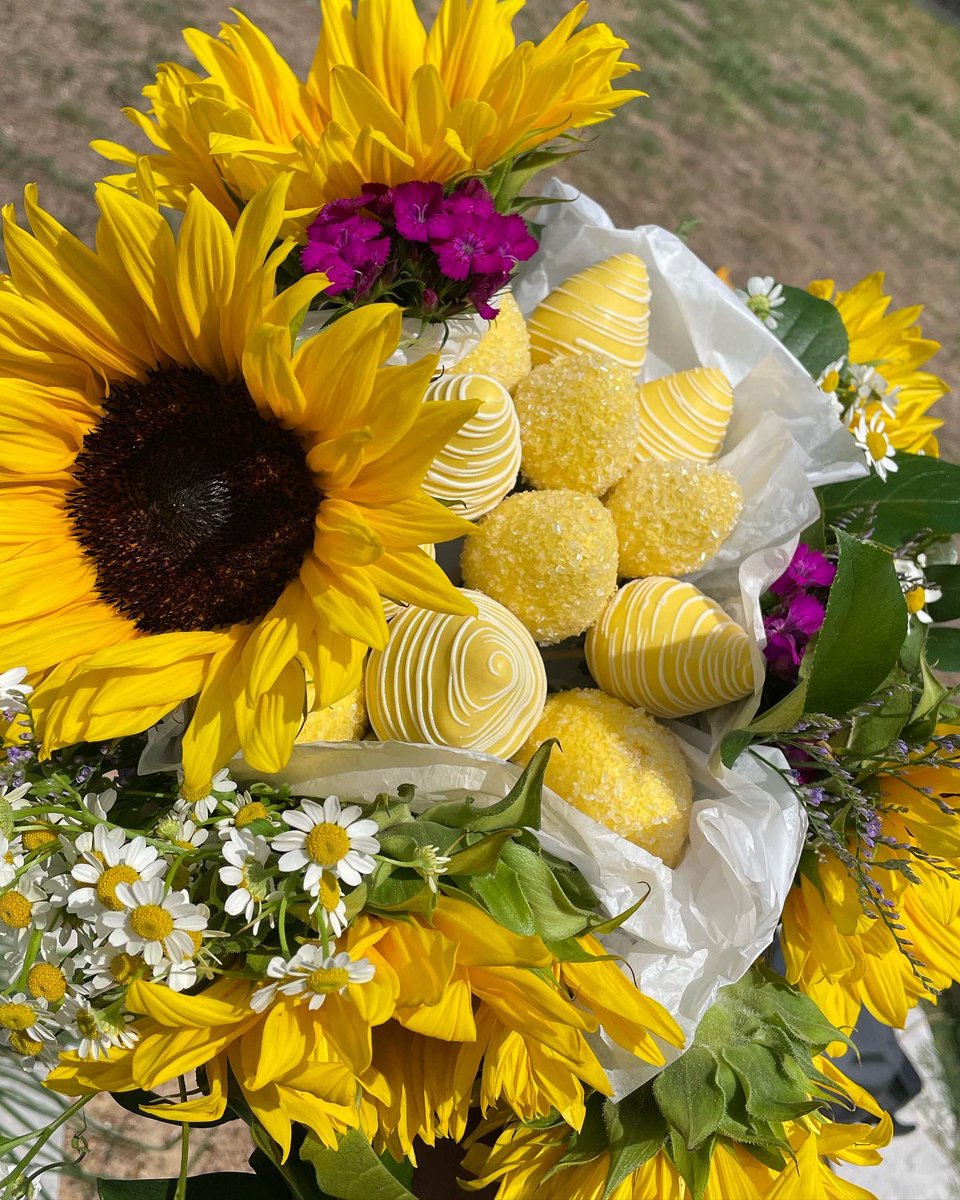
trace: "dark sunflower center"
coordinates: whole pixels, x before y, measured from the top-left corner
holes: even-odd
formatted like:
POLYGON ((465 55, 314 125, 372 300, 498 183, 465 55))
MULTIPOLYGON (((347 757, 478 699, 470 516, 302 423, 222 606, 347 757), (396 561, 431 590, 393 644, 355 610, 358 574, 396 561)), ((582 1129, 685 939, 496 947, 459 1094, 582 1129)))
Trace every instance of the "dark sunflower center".
POLYGON ((105 402, 102 420, 86 438, 75 467, 76 486, 68 505, 78 540, 97 567, 97 591, 104 601, 129 618, 145 633, 210 629, 254 620, 266 613, 298 571, 313 541, 314 522, 321 497, 306 464, 303 447, 294 433, 260 415, 243 382, 220 383, 200 371, 176 367, 152 372, 145 382, 117 386, 105 402))

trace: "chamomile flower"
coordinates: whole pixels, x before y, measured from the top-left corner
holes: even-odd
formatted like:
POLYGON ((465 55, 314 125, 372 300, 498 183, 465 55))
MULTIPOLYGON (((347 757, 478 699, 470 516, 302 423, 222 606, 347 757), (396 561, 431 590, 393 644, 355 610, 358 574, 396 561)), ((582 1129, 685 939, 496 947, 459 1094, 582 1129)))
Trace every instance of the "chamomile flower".
POLYGON ((427 845, 420 848, 417 858, 411 864, 412 868, 426 881, 431 891, 436 893, 438 889, 438 880, 444 873, 450 861, 450 857, 440 854, 438 848, 432 845, 427 845))
POLYGON ((18 1034, 33 1041, 44 1042, 56 1040, 57 1020, 47 1011, 45 1001, 28 998, 25 993, 17 993, 11 996, 0 995, 0 1034, 8 1046, 13 1037, 18 1034))
POLYGON ((18 838, 9 839, 0 832, 0 888, 4 888, 12 884, 23 865, 23 858, 22 847, 18 838))
POLYGON ((299 809, 284 811, 281 819, 292 829, 272 840, 273 849, 281 854, 278 867, 287 873, 305 870, 304 887, 310 894, 317 895, 323 871, 330 871, 350 887, 361 883, 362 876, 372 872, 376 865, 373 856, 379 849, 377 822, 362 817, 362 809, 354 804, 342 809, 338 797, 330 796, 320 804, 308 799, 302 800, 299 809))
POLYGON ((25 714, 29 711, 26 698, 33 690, 32 686, 23 682, 28 674, 27 667, 18 667, 0 673, 0 711, 7 713, 25 714))
MULTIPOLYGON (((197 982, 203 968, 201 957, 204 935, 208 934, 212 937, 228 937, 224 932, 204 930, 187 932, 192 941, 192 951, 188 956, 178 961, 163 958, 153 969, 153 982, 164 982, 173 992, 183 992, 193 987, 197 982)), ((210 910, 205 904, 197 904, 197 913, 209 925, 210 910)))
POLYGON ((886 423, 882 411, 876 411, 868 419, 865 413, 861 412, 858 420, 851 429, 858 446, 865 454, 868 464, 872 466, 882 480, 886 480, 888 473, 899 471, 895 457, 895 451, 886 432, 886 423))
POLYGON ((217 821, 217 832, 222 841, 229 838, 233 830, 244 830, 258 820, 271 820, 271 812, 261 800, 247 792, 243 792, 234 799, 224 799, 223 805, 230 815, 217 821))
POLYGON ((232 889, 225 902, 225 912, 234 917, 242 916, 247 923, 251 923, 271 891, 273 880, 271 870, 265 865, 271 851, 266 839, 243 830, 234 830, 230 831, 228 840, 222 845, 222 854, 228 865, 219 868, 219 879, 232 889))
POLYGON ((313 913, 322 912, 329 930, 334 937, 339 937, 344 931, 349 923, 345 904, 336 875, 325 871, 320 878, 316 901, 311 910, 313 913))
POLYGON ((895 414, 898 389, 891 387, 883 375, 872 365, 851 363, 848 368, 849 378, 849 385, 861 405, 876 403, 880 405, 887 417, 893 418, 895 414))
POLYGON ((130 954, 124 949, 107 944, 99 947, 90 955, 84 970, 86 977, 86 989, 89 994, 98 995, 118 989, 124 989, 135 980, 143 978, 152 973, 141 954, 130 954))
POLYGON ((0 810, 5 806, 14 812, 19 811, 30 806, 31 802, 29 795, 32 785, 29 781, 12 788, 5 785, 0 786, 0 810))
POLYGON ((67 910, 90 922, 96 922, 106 912, 120 912, 124 907, 117 894, 117 886, 152 880, 166 872, 167 865, 156 849, 139 836, 127 842, 124 830, 99 824, 91 833, 80 834, 75 843, 82 856, 72 868, 71 877, 79 887, 74 887, 67 902, 67 910))
POLYGON ((51 907, 47 891, 40 886, 39 876, 33 870, 20 873, 12 885, 0 894, 0 934, 5 933, 18 950, 28 943, 37 929, 45 929, 51 921, 51 907))
POLYGON ((931 624, 933 619, 925 607, 942 598, 942 590, 938 585, 930 583, 925 576, 926 558, 925 554, 919 554, 916 559, 898 558, 894 560, 895 566, 904 595, 909 613, 922 623, 931 624))
POLYGON ((772 276, 753 276, 748 279, 746 292, 738 288, 737 295, 763 323, 768 329, 773 330, 777 328, 779 317, 775 310, 785 303, 782 284, 776 283, 772 276))
POLYGON ((113 1048, 132 1049, 139 1039, 139 1034, 128 1025, 136 1018, 131 1014, 121 1014, 118 1006, 98 1011, 87 999, 71 999, 66 1000, 58 1014, 67 1043, 82 1060, 93 1061, 108 1057, 113 1048))
POLYGON ((842 418, 846 410, 846 403, 841 399, 840 394, 843 384, 846 359, 840 358, 826 367, 817 380, 817 384, 831 402, 838 417, 842 418))
MULTIPOLYGON (((206 795, 196 800, 187 799, 182 796, 178 802, 177 807, 202 821, 212 816, 222 801, 237 789, 237 784, 229 776, 228 768, 224 767, 217 771, 213 778, 209 791, 206 795)), ((181 773, 181 785, 184 779, 181 773)))
POLYGON ((210 835, 210 831, 200 827, 181 811, 173 811, 158 823, 156 831, 158 836, 170 842, 180 850, 189 852, 198 848, 206 842, 210 835))
POLYGON ((123 910, 106 912, 102 918, 103 924, 110 931, 108 941, 132 954, 141 955, 152 969, 164 959, 180 962, 195 955, 196 941, 192 935, 204 931, 208 920, 196 905, 191 903, 186 891, 164 893, 164 883, 161 879, 142 880, 130 884, 120 883, 115 891, 123 910))
POLYGON ((117 792, 113 789, 108 789, 100 793, 92 792, 83 796, 81 803, 83 809, 99 820, 106 821, 117 799, 117 792))
POLYGON ((349 985, 369 982, 375 975, 375 966, 365 958, 354 960, 344 951, 331 956, 325 956, 321 947, 309 944, 302 946, 289 961, 277 956, 268 963, 267 974, 274 982, 259 989, 251 996, 250 1003, 254 1011, 263 1012, 275 999, 278 991, 284 995, 301 998, 312 1011, 323 1005, 328 995, 341 994, 349 985))
POLYGON ((71 956, 64 957, 53 955, 48 959, 39 959, 32 964, 27 973, 26 984, 28 993, 36 1000, 54 1004, 58 1004, 70 995, 76 996, 85 994, 86 988, 84 984, 78 984, 73 981, 78 970, 76 960, 71 956))

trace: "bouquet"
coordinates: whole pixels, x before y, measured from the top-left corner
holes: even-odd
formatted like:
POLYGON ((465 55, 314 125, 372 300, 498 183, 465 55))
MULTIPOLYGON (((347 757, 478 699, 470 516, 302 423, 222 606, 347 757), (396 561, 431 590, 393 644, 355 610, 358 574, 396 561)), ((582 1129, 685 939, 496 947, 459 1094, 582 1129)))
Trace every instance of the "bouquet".
MULTIPOLYGON (((625 43, 577 4, 540 43, 516 42, 514 0, 445 0, 428 29, 407 0, 321 0, 321 37, 306 81, 240 13, 215 36, 185 32, 198 69, 165 64, 130 117, 153 150, 94 143, 120 170, 98 183, 96 249, 79 242, 25 189, 26 226, 4 210, 8 272, 0 288, 2 760, 0 764, 0 1052, 64 1102, 45 1126, 0 1130, 4 1196, 19 1200, 84 1151, 83 1108, 98 1094, 180 1131, 180 1178, 151 1184, 177 1200, 205 1191, 312 1200, 478 1193, 504 1200, 857 1200, 870 1194, 834 1167, 878 1163, 892 1120, 838 1065, 864 1008, 890 1027, 960 976, 959 713, 938 673, 960 669, 959 468, 938 458, 936 404, 947 388, 923 367, 939 347, 921 336, 918 307, 891 312, 879 273, 844 291, 829 279, 795 287, 758 275, 737 291, 663 228, 616 229, 598 204, 541 173, 580 151, 585 131, 637 100, 625 43), (249 1172, 190 1176, 190 1130, 234 1120, 250 1129, 249 1172)), ((133 1198, 140 1184, 101 1178, 107 1200, 133 1198)))

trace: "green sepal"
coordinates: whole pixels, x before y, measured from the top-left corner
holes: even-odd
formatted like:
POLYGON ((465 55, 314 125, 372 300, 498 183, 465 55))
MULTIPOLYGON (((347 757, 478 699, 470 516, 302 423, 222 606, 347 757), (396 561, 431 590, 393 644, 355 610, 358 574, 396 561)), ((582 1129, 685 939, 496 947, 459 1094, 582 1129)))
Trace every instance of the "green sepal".
POLYGON ((517 829, 507 828, 488 835, 467 835, 465 848, 455 852, 444 870, 444 874, 454 877, 488 873, 495 870, 506 842, 521 832, 517 829))
POLYGON ((650 1085, 645 1085, 616 1104, 611 1101, 604 1103, 603 1114, 609 1142, 610 1166, 604 1193, 604 1200, 630 1175, 655 1156, 663 1147, 668 1131, 667 1123, 657 1105, 650 1085))
POLYGON ((545 1181, 563 1169, 592 1162, 608 1150, 608 1139, 603 1114, 604 1098, 596 1093, 592 1093, 586 1101, 584 1123, 579 1131, 574 1131, 568 1143, 568 1148, 561 1159, 543 1176, 545 1181))
POLYGON ((392 915, 404 912, 431 913, 436 907, 437 895, 422 877, 406 871, 395 871, 369 888, 366 902, 365 911, 392 915))
MULTIPOLYGON (((537 932, 532 911, 515 872, 501 860, 492 874, 464 877, 458 880, 458 890, 470 900, 484 909, 500 924, 523 937, 533 935, 537 932)), ((444 886, 443 890, 449 894, 457 894, 444 886)))
POLYGON ((695 1044, 672 1064, 670 1070, 662 1072, 654 1081, 653 1092, 662 1113, 674 1135, 679 1135, 688 1150, 694 1150, 716 1131, 725 1110, 725 1095, 717 1080, 718 1061, 713 1051, 695 1044))
POLYGON ((651 885, 647 884, 647 893, 627 909, 611 918, 605 919, 593 919, 590 923, 590 933, 603 936, 615 932, 645 904, 651 893, 651 885))
POLYGON ((530 908, 537 933, 544 938, 559 940, 584 932, 594 915, 593 911, 581 909, 570 901, 548 866, 539 855, 513 841, 503 847, 501 862, 513 870, 530 908))
POLYGON ((709 1179, 711 1158, 715 1142, 712 1138, 694 1150, 689 1149, 680 1135, 672 1129, 666 1143, 667 1151, 677 1170, 690 1190, 694 1200, 702 1200, 709 1179))
POLYGON ((440 803, 426 810, 421 818, 453 828, 464 828, 476 832, 491 832, 508 828, 540 829, 543 782, 552 747, 557 744, 556 739, 549 739, 537 750, 507 796, 495 805, 481 806, 472 800, 440 803))

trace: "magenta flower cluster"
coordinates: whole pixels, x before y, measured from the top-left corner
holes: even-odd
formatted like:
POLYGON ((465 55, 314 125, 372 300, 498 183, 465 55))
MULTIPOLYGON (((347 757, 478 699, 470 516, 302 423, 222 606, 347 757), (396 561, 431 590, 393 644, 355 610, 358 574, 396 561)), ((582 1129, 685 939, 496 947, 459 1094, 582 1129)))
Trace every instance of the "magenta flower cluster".
POLYGON ((823 626, 827 593, 835 577, 836 567, 821 553, 801 543, 785 573, 769 588, 775 603, 763 616, 767 638, 764 653, 772 672, 788 683, 796 683, 800 664, 810 639, 823 626))
POLYGON ((480 180, 472 179, 448 192, 436 182, 409 182, 390 189, 383 185, 368 185, 359 196, 326 204, 308 229, 308 239, 300 255, 304 273, 323 272, 332 280, 325 295, 355 303, 394 298, 410 313, 441 319, 472 306, 484 317, 492 320, 499 312, 489 302, 507 284, 517 263, 530 259, 539 247, 521 216, 497 213, 494 198, 480 180))

